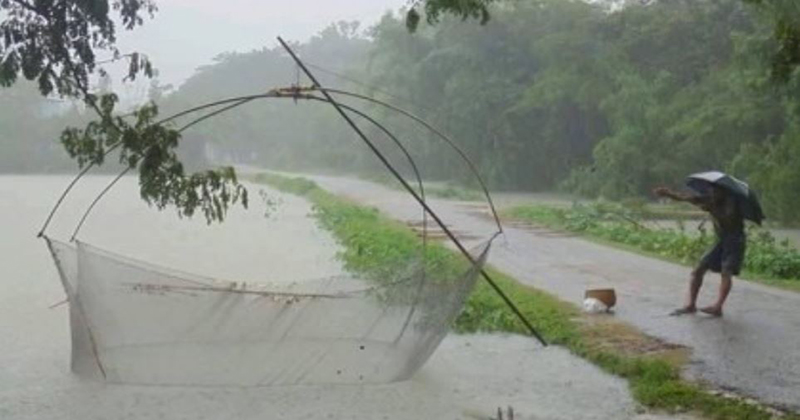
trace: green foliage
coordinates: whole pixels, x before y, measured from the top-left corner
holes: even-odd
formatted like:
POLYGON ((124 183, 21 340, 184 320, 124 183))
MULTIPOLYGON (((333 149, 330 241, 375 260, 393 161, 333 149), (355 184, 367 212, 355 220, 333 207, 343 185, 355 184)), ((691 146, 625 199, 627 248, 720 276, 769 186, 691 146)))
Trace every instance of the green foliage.
POLYGON ((789 244, 787 240, 779 242, 766 230, 757 231, 753 229, 750 234, 745 262, 745 268, 750 272, 756 274, 762 274, 773 278, 799 280, 800 278, 800 252, 789 244))
MULTIPOLYGON (((374 53, 375 82, 414 101, 441 110, 437 121, 464 146, 493 185, 505 188, 550 189, 558 185, 583 195, 616 199, 645 195, 656 184, 676 184, 690 172, 727 167, 748 145, 766 145, 780 137, 788 144, 798 144, 799 136, 785 134, 798 98, 785 96, 794 85, 778 90, 767 82, 770 70, 764 57, 776 44, 768 35, 770 27, 749 7, 736 0, 716 2, 656 2, 646 5, 632 4, 610 13, 600 5, 549 1, 507 4, 492 11, 493 20, 482 29, 446 20, 413 40, 396 30, 397 24, 387 19, 377 26, 374 53)), ((797 217, 787 197, 796 197, 794 179, 782 174, 764 194, 780 198, 765 200, 768 216, 785 222, 797 217)), ((420 159, 439 176, 466 180, 468 175, 446 158, 446 150, 430 145, 420 159)), ((788 156, 775 153, 784 158, 774 166, 782 172, 795 172, 788 156)), ((763 183, 753 182, 760 191, 763 183)))
POLYGON ((757 5, 766 12, 773 22, 773 37, 777 43, 771 57, 771 72, 775 80, 785 83, 791 79, 792 75, 800 66, 800 6, 795 0, 745 0, 743 1, 757 5))
MULTIPOLYGON (((685 264, 695 264, 714 241, 714 235, 701 228, 695 236, 682 230, 666 229, 651 229, 644 226, 645 220, 641 213, 614 204, 602 203, 587 204, 576 205, 571 208, 557 208, 545 206, 520 206, 508 210, 507 214, 512 217, 530 221, 551 227, 587 235, 685 264)), ((788 242, 778 243, 769 231, 750 226, 743 270, 752 275, 791 281, 800 281, 800 251, 790 246, 788 242)))
POLYGON ((63 132, 61 140, 70 156, 82 167, 89 165, 102 165, 110 150, 120 147, 119 160, 126 168, 139 169, 140 195, 147 203, 162 209, 169 205, 175 206, 181 216, 191 217, 199 208, 209 223, 223 220, 229 206, 241 202, 246 208, 248 200, 247 192, 237 180, 233 167, 187 174, 175 151, 181 136, 180 132, 157 123, 158 108, 153 104, 140 108, 132 114, 134 122, 130 123, 124 118, 113 115, 117 97, 111 93, 100 97, 97 110, 101 117, 99 121, 91 121, 84 129, 68 128, 63 132))
MULTIPOLYGON (((800 66, 800 7, 795 0, 744 0, 744 2, 756 5, 766 12, 772 21, 773 29, 773 38, 776 44, 775 50, 771 52, 770 60, 774 79, 784 83, 789 80, 794 70, 800 66)), ((473 0, 463 1, 441 0, 424 0, 424 10, 429 23, 436 23, 442 13, 448 13, 459 16, 463 19, 472 18, 480 18, 481 25, 489 21, 490 15, 489 6, 497 0, 473 0)), ((406 14, 406 25, 411 32, 417 29, 421 16, 417 9, 418 0, 406 14)), ((672 48, 684 48, 686 44, 674 44, 672 48)), ((703 30, 706 28, 697 28, 703 30)))
MULTIPOLYGON (((521 284, 512 278, 490 267, 489 271, 495 281, 518 307, 524 315, 550 343, 568 346, 579 341, 579 330, 573 319, 578 313, 577 308, 559 300, 546 293, 521 284)), ((456 321, 455 330, 463 333, 500 331, 527 334, 527 330, 519 321, 493 289, 487 283, 479 282, 461 314, 456 321)))
MULTIPOLYGON (((81 1, 77 0, 51 1, 3 0, 0 4, 0 14, 3 18, 0 25, 0 86, 11 86, 21 74, 27 80, 36 81, 42 94, 47 96, 54 91, 62 96, 81 97, 89 92, 89 76, 95 72, 99 54, 106 53, 110 58, 117 59, 123 56, 116 47, 116 28, 115 19, 119 19, 125 29, 129 30, 142 24, 144 15, 153 15, 157 9, 153 0, 81 1)), ((152 75, 153 69, 146 57, 137 53, 126 55, 129 63, 129 78, 134 79, 138 74, 152 75)))
POLYGON ((793 225, 800 225, 800 194, 798 194, 798 185, 800 185, 800 165, 796 165, 800 158, 800 131, 796 126, 775 141, 762 145, 747 145, 743 147, 738 155, 731 164, 732 171, 747 176, 753 185, 759 192, 765 208, 769 210, 771 216, 793 225))
POLYGON ((433 24, 440 20, 441 15, 446 14, 451 14, 459 17, 463 20, 470 19, 479 19, 481 24, 485 24, 489 19, 489 5, 498 0, 423 0, 425 1, 415 0, 406 15, 406 26, 410 32, 416 31, 421 18, 419 11, 417 9, 421 2, 428 23, 433 24))

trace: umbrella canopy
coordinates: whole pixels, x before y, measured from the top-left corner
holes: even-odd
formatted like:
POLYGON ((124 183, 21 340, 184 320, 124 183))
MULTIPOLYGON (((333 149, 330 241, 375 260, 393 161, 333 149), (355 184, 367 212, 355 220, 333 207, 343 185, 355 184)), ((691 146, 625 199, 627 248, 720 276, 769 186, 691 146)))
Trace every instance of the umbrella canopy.
POLYGON ((702 195, 707 195, 712 185, 716 185, 721 187, 732 194, 736 199, 744 218, 760 224, 765 218, 759 201, 755 192, 750 188, 748 184, 730 175, 717 171, 711 171, 693 174, 688 176, 686 183, 688 187, 702 195))

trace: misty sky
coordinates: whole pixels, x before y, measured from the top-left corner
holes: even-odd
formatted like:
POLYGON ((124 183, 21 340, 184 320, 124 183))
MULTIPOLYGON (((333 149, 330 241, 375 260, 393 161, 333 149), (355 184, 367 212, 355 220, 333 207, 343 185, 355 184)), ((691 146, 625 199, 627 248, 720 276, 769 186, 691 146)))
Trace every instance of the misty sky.
POLYGON ((386 11, 398 9, 406 4, 406 0, 215 0, 157 0, 160 9, 155 18, 133 32, 119 33, 119 47, 124 52, 135 50, 148 54, 160 72, 159 79, 164 83, 178 84, 193 73, 195 68, 208 62, 217 54, 227 51, 247 51, 276 43, 275 37, 280 35, 288 40, 303 41, 332 22, 343 20, 360 20, 364 28, 377 21, 386 11))

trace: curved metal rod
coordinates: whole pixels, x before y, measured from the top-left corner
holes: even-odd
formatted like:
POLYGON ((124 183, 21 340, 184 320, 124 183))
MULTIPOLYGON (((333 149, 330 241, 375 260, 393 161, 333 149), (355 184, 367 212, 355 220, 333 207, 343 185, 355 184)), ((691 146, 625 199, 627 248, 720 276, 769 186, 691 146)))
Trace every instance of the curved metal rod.
MULTIPOLYGON (((397 137, 373 118, 359 110, 349 106, 343 105, 341 106, 365 119, 377 127, 390 138, 406 157, 416 177, 421 196, 425 201, 425 192, 421 174, 414 160, 407 149, 397 137)), ((320 98, 312 95, 307 95, 285 96, 277 95, 263 96, 259 98, 252 97, 235 101, 226 101, 235 103, 202 116, 188 123, 177 131, 180 133, 205 120, 252 101, 256 99, 279 98, 308 99, 323 102, 328 102, 324 98, 320 98)), ((125 169, 106 186, 98 195, 83 214, 71 237, 70 241, 73 241, 93 209, 107 192, 132 168, 129 167, 125 169)), ((427 213, 423 210, 423 248, 425 247, 427 238, 427 213)), ((201 106, 194 110, 206 108, 201 106)))
POLYGON ((154 125, 158 125, 167 123, 173 120, 189 114, 209 108, 233 102, 237 102, 241 101, 245 103, 255 99, 260 99, 270 97, 275 97, 282 96, 279 90, 274 89, 262 94, 247 95, 223 99, 190 108, 172 115, 156 122, 154 125))
POLYGON ((490 207, 499 231, 503 233, 503 230, 499 216, 486 184, 474 164, 460 147, 451 139, 421 118, 403 109, 379 100, 360 94, 339 89, 335 89, 319 87, 314 87, 318 90, 352 97, 368 101, 382 106, 400 113, 422 125, 437 136, 443 140, 454 150, 458 153, 468 166, 478 181, 490 207))
POLYGON ((131 167, 127 167, 122 171, 100 192, 87 209, 82 216, 82 217, 73 232, 71 236, 69 241, 72 242, 74 241, 76 236, 88 217, 91 212, 96 205, 109 190, 126 174, 133 168, 131 167))
POLYGON ((54 206, 51 210, 45 221, 43 225, 38 232, 37 237, 42 237, 44 234, 44 232, 50 223, 56 212, 68 194, 77 182, 92 168, 94 164, 92 163, 82 169, 73 179, 68 185, 59 197, 54 206))
POLYGON ((188 123, 179 129, 177 131, 179 134, 191 127, 207 119, 208 119, 245 104, 258 98, 249 98, 247 99, 243 99, 232 104, 215 111, 211 112, 188 123))
MULTIPOLYGON (((236 106, 242 105, 254 99, 269 97, 276 97, 282 95, 278 90, 272 90, 263 94, 251 95, 229 98, 204 104, 178 113, 154 123, 154 125, 164 124, 182 116, 205 109, 233 102, 238 102, 238 104, 226 109, 227 110, 236 106)), ((36 237, 42 237, 46 229, 51 222, 55 214, 60 207, 66 197, 77 183, 81 179, 95 166, 95 162, 91 162, 78 173, 71 181, 59 197, 39 231, 36 237)), ((119 147, 122 143, 119 141, 103 152, 103 157, 108 155, 119 147)))
MULTIPOLYGON (((132 169, 132 167, 128 167, 120 172, 98 195, 89 206, 82 216, 82 217, 74 230, 69 242, 75 241, 74 240, 90 214, 94 208, 103 197, 119 180, 132 169)), ((180 133, 197 124, 205 120, 213 117, 234 108, 245 104, 257 98, 248 98, 237 101, 231 105, 225 107, 202 116, 190 122, 177 130, 180 133)))

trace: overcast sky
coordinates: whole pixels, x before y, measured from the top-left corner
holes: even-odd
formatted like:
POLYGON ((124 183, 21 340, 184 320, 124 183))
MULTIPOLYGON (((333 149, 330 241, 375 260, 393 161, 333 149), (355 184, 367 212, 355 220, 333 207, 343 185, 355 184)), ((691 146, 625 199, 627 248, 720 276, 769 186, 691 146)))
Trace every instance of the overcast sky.
POLYGON ((301 41, 306 40, 332 22, 343 20, 359 20, 364 28, 376 22, 386 11, 398 9, 406 4, 406 0, 156 0, 160 10, 154 18, 133 32, 119 33, 119 45, 123 53, 134 50, 148 54, 160 72, 159 79, 164 83, 179 84, 199 66, 207 63, 217 54, 228 51, 247 51, 276 43, 275 37, 281 34, 286 40, 301 41))

